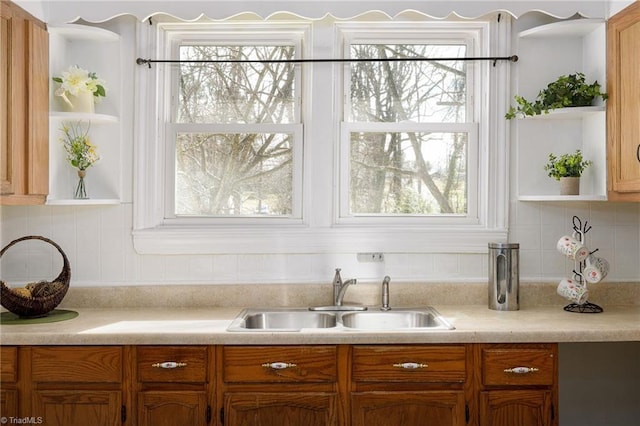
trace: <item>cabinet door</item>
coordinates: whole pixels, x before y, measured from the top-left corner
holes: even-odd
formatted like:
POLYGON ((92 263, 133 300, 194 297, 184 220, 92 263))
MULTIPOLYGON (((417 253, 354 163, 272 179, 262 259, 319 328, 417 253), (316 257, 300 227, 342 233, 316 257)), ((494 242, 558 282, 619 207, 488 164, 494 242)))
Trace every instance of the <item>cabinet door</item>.
POLYGON ((229 426, 323 426, 338 425, 337 409, 338 405, 338 398, 336 393, 318 392, 303 392, 245 393, 225 393, 224 404, 224 425, 229 426))
POLYGON ((18 392, 15 388, 16 386, 18 366, 18 352, 17 347, 12 347, 4 346, 0 348, 0 385, 3 389, 0 389, 0 417, 19 417, 18 396, 18 392))
POLYGON ((553 415, 551 402, 552 398, 551 392, 546 390, 497 390, 481 392, 480 399, 480 426, 548 426, 552 425, 552 419, 553 415))
POLYGON ((19 417, 18 400, 18 391, 16 390, 0 389, 0 417, 4 419, 4 418, 9 417, 19 417))
POLYGON ((12 171, 13 167, 12 160, 13 147, 10 135, 10 114, 11 84, 9 76, 12 67, 11 60, 11 16, 8 9, 3 6, 0 10, 0 40, 3 40, 0 44, 0 194, 8 194, 13 192, 12 183, 12 171))
POLYGON ((607 90, 609 97, 607 104, 608 128, 609 198, 615 200, 640 201, 640 122, 638 118, 640 114, 640 3, 636 2, 611 18, 608 24, 608 58, 607 62, 608 72, 608 85, 607 90))
POLYGON ((144 391, 139 394, 138 399, 138 424, 141 426, 181 426, 185 425, 196 426, 205 426, 208 422, 208 411, 206 393, 203 391, 144 391))
POLYGON ((466 424, 464 391, 426 391, 406 392, 374 391, 372 392, 353 393, 351 399, 352 426, 420 426, 424 425, 435 426, 462 426, 466 424))
POLYGON ((42 419, 47 426, 85 426, 89 425, 116 426, 122 424, 121 418, 122 396, 121 391, 79 390, 35 390, 33 396, 33 415, 42 419))
POLYGON ((43 204, 48 190, 48 96, 49 92, 48 53, 48 34, 44 24, 33 17, 11 2, 2 2, 0 28, 0 67, 2 84, 0 83, 0 128, 1 164, 0 171, 1 189, 0 204, 43 204))

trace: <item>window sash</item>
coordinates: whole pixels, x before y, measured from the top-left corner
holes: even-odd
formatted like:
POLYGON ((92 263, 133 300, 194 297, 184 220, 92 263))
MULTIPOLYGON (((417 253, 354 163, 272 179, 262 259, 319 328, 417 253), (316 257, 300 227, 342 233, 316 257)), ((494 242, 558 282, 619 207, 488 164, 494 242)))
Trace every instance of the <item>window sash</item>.
MULTIPOLYGON (((342 40, 341 49, 344 58, 349 58, 351 53, 351 46, 355 44, 375 45, 408 44, 443 45, 466 45, 467 56, 481 56, 480 50, 480 39, 484 24, 474 23, 431 22, 425 25, 417 24, 412 25, 384 24, 377 24, 347 23, 338 25, 342 40)), ((476 104, 478 99, 476 95, 479 66, 473 62, 467 62, 466 84, 467 86, 465 104, 466 112, 465 116, 467 122, 477 121, 476 104)), ((342 78, 344 95, 343 120, 347 122, 352 122, 351 114, 352 108, 350 95, 351 91, 350 66, 345 66, 342 78)))
POLYGON ((338 223, 345 224, 386 224, 395 225, 406 224, 443 225, 447 224, 456 225, 480 224, 481 216, 479 197, 481 189, 479 176, 480 166, 478 127, 478 123, 342 123, 341 127, 339 191, 338 197, 339 206, 338 223), (428 132, 447 133, 464 133, 468 135, 467 158, 467 214, 416 215, 354 214, 350 213, 350 134, 359 132, 382 133, 404 133, 413 132, 424 133, 428 132))
POLYGON ((244 221, 248 223, 264 223, 270 221, 276 221, 280 223, 298 223, 302 220, 303 152, 303 126, 299 124, 219 124, 167 123, 165 127, 165 161, 164 224, 204 223, 233 224, 244 221), (181 216, 175 214, 175 187, 176 183, 175 174, 176 138, 179 133, 211 133, 215 134, 278 133, 293 134, 292 155, 292 211, 290 215, 280 216, 242 215, 238 216, 224 215, 200 216, 181 216), (170 139, 174 143, 167 143, 170 139))

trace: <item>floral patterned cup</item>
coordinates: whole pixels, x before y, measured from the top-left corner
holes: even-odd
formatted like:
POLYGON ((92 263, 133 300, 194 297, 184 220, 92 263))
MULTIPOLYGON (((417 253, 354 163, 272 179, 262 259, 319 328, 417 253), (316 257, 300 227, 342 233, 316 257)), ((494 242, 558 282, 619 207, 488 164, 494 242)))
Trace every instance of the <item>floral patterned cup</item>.
POLYGON ((572 279, 564 278, 566 279, 561 280, 559 284, 557 289, 557 293, 561 296, 579 305, 586 303, 588 298, 589 293, 587 288, 576 281, 572 279))
POLYGON ((589 249, 577 239, 571 236, 565 235, 558 240, 557 247, 558 251, 573 260, 580 262, 586 259, 589 255, 589 249))
POLYGON ((590 283, 597 283, 604 279, 607 275, 610 268, 610 266, 607 260, 603 258, 594 256, 595 255, 589 255, 586 260, 586 265, 583 272, 583 275, 586 281, 590 283))

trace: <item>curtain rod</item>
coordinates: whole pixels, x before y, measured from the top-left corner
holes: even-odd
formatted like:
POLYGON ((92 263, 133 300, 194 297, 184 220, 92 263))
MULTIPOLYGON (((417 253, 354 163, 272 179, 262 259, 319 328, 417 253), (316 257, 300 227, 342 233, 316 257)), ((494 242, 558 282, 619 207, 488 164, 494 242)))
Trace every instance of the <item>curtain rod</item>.
POLYGON ((187 63, 328 63, 332 62, 339 63, 364 62, 399 62, 404 61, 408 62, 423 61, 493 61, 494 67, 497 61, 503 61, 518 62, 518 55, 495 57, 466 57, 438 58, 416 57, 394 58, 377 58, 357 59, 345 58, 295 59, 269 60, 194 60, 150 59, 137 58, 136 62, 139 66, 147 64, 151 69, 151 63, 168 63, 172 64, 187 63))

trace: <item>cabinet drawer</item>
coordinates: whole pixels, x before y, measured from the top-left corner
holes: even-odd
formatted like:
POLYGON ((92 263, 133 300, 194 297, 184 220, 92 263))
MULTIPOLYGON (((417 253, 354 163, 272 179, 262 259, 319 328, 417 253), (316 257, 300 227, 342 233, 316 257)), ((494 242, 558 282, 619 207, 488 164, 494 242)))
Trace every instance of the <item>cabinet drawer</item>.
POLYGON ((555 351, 553 347, 546 348, 487 348, 482 350, 482 379, 484 385, 553 385, 555 375, 555 351))
POLYGON ((120 383, 122 379, 123 356, 121 347, 105 347, 101 346, 83 347, 63 346, 65 347, 34 347, 32 351, 31 366, 33 380, 37 382, 67 382, 90 383, 120 383))
POLYGON ((137 348, 137 364, 138 380, 141 382, 175 382, 204 383, 207 379, 207 346, 143 346, 137 348))
POLYGON ((266 346, 252 347, 228 346, 223 348, 224 380, 230 382, 335 382, 337 375, 337 350, 335 346, 266 346))
POLYGON ((353 365, 352 376, 354 381, 363 382, 439 382, 460 383, 466 381, 466 346, 449 345, 445 346, 395 346, 353 346, 353 365))
POLYGON ((11 382, 15 382, 17 379, 17 347, 0 347, 0 382, 10 383, 11 382))

